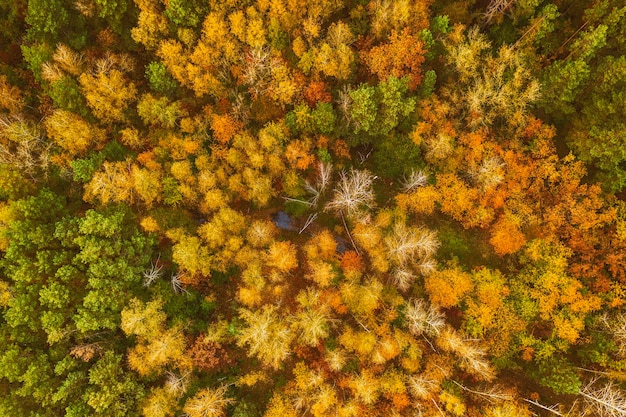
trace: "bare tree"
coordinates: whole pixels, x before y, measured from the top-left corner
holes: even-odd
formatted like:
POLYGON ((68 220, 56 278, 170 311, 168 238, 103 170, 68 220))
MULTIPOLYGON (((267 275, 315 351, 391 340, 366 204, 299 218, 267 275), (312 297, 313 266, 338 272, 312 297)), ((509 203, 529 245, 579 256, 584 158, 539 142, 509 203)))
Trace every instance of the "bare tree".
POLYGON ((53 82, 58 80, 62 78, 66 74, 62 70, 57 63, 50 62, 46 62, 42 64, 42 75, 41 73, 42 78, 49 82, 53 82))
POLYGON ((231 96, 232 108, 231 113, 230 113, 234 119, 241 122, 245 124, 248 122, 250 115, 250 109, 243 94, 239 93, 236 93, 231 96))
POLYGON ((401 223, 396 223, 391 234, 385 238, 385 244, 387 247, 391 258, 400 265, 404 265, 408 262, 420 258, 427 258, 433 255, 436 251, 440 244, 436 236, 436 232, 420 227, 408 227, 401 223))
POLYGON ((410 286, 416 278, 413 272, 405 268, 400 267, 393 270, 391 277, 392 277, 393 284, 401 290, 406 291, 410 286))
POLYGON ((444 317, 437 307, 431 304, 429 305, 425 300, 417 299, 419 300, 414 300, 407 305, 405 313, 409 329, 414 335, 420 335, 425 334, 431 336, 437 336, 445 325, 444 317))
POLYGON ((0 116, 0 163, 11 165, 30 176, 34 179, 38 170, 46 171, 51 164, 51 152, 52 144, 45 140, 42 133, 37 125, 20 117, 15 117, 11 118, 4 116, 0 116))
POLYGON ((437 263, 435 259, 431 258, 427 258, 423 259, 416 265, 417 269, 422 275, 427 276, 434 272, 435 271, 437 267, 437 263))
POLYGON ((372 187, 374 176, 366 170, 356 170, 352 169, 348 172, 342 172, 332 200, 326 206, 326 208, 334 211, 343 213, 350 218, 354 218, 361 214, 364 208, 372 208, 374 205, 374 193, 372 187))
POLYGON ((484 350, 470 340, 466 340, 454 329, 449 326, 442 331, 436 343, 444 350, 455 353, 459 360, 459 365, 468 372, 487 381, 491 381, 495 376, 495 371, 486 357, 484 350))
POLYGON ((507 392, 501 387, 497 385, 493 385, 486 387, 482 389, 471 389, 454 380, 451 381, 465 391, 487 401, 491 403, 496 402, 509 401, 513 401, 514 397, 511 393, 507 392))
POLYGON ((550 406, 544 405, 535 400, 534 400, 523 398, 523 400, 541 409, 549 412, 555 415, 562 417, 567 417, 559 411, 559 404, 555 404, 550 406))
POLYGON ((305 223, 301 228, 298 233, 301 234, 314 222, 318 215, 318 213, 313 213, 309 215, 305 223))
POLYGON ((485 157, 479 167, 469 170, 469 175, 472 180, 486 189, 493 188, 504 180, 504 169, 505 163, 497 156, 485 157))
POLYGON ((508 9, 512 6, 515 0, 492 0, 487 7, 485 14, 485 20, 486 18, 485 24, 489 24, 494 17, 502 14, 508 9))
POLYGON ((163 274, 162 269, 163 271, 163 266, 160 262, 160 254, 156 261, 152 262, 150 268, 143 272, 144 279, 143 286, 148 287, 154 282, 161 278, 163 274))
POLYGON ((428 175, 424 173, 424 172, 420 170, 418 171, 412 170, 408 178, 405 176, 402 183, 402 187, 404 192, 412 191, 420 187, 427 185, 428 181, 428 175))
POLYGON ((616 344, 618 347, 618 354, 621 356, 626 356, 626 314, 618 314, 612 317, 605 313, 600 319, 604 327, 610 332, 617 343, 616 344))
POLYGON ((314 184, 310 184, 307 180, 305 183, 305 188, 312 196, 310 203, 313 205, 317 205, 321 196, 324 192, 328 186, 330 182, 332 174, 332 164, 328 164, 323 162, 319 162, 318 167, 318 176, 316 181, 314 184))
POLYGON ((222 386, 216 389, 204 388, 198 391, 196 395, 186 401, 183 411, 189 415, 189 417, 220 417, 225 415, 225 408, 229 405, 234 403, 233 399, 226 396, 227 394, 228 386, 222 386))
POLYGON ((626 393, 618 389, 615 383, 611 381, 601 386, 596 385, 598 379, 593 379, 580 390, 579 394, 584 397, 585 401, 598 417, 622 417, 626 416, 626 393))
POLYGON ((189 382, 188 378, 191 373, 192 372, 188 372, 181 376, 178 375, 167 370, 167 378, 165 382, 165 386, 166 390, 177 396, 180 396, 185 393, 189 382))
POLYGON ((337 105, 343 116, 343 119, 346 124, 351 124, 352 122, 351 112, 353 101, 350 95, 351 89, 346 86, 339 92, 339 97, 337 101, 337 105))
POLYGON ((53 60, 65 71, 71 74, 75 75, 79 75, 82 73, 85 60, 83 55, 76 52, 67 46, 63 44, 58 44, 55 52, 53 56, 53 60))
POLYGON ((181 279, 184 274, 184 273, 179 271, 176 274, 172 274, 171 279, 171 283, 173 291, 177 294, 180 294, 184 292, 187 292, 184 287, 181 281, 181 279))
POLYGON ((256 97, 265 92, 268 88, 272 67, 275 63, 268 48, 254 48, 247 53, 244 60, 245 65, 243 75, 244 84, 248 85, 249 90, 252 95, 256 97))
POLYGON ((419 400, 423 400, 433 395, 439 388, 439 384, 433 379, 427 377, 423 374, 419 374, 415 375, 412 375, 407 378, 407 383, 409 390, 413 397, 419 400))

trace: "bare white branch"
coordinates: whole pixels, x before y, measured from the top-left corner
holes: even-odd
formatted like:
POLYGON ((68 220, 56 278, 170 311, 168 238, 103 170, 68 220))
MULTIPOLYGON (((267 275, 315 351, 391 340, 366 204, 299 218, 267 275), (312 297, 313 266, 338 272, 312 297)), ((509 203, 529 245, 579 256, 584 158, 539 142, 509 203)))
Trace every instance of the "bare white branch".
POLYGON ((301 234, 305 230, 314 222, 318 215, 318 213, 313 213, 308 216, 307 220, 301 229, 300 228, 299 234, 301 234))
POLYGON ((144 279, 143 286, 148 287, 154 282, 161 278, 163 274, 163 266, 160 262, 160 254, 156 260, 156 261, 152 262, 150 268, 143 272, 144 279))
POLYGON ((424 300, 419 299, 417 300, 412 300, 407 306, 405 313, 408 322, 409 330, 415 335, 425 334, 431 336, 435 336, 439 335, 441 330, 445 325, 445 321, 443 315, 435 305, 430 305, 424 300))
POLYGON ((317 205, 319 199, 326 189, 331 180, 332 172, 332 164, 328 164, 323 162, 319 162, 318 167, 318 171, 319 171, 317 180, 315 184, 311 184, 307 181, 305 181, 305 188, 312 196, 310 201, 312 205, 317 205))
POLYGON ((580 390, 579 394, 584 397, 585 401, 595 412, 598 417, 622 417, 626 416, 626 393, 620 390, 615 383, 611 381, 601 386, 596 386, 597 379, 593 379, 580 390))
POLYGON ((420 170, 418 171, 412 170, 408 178, 405 176, 402 183, 402 188, 404 192, 408 192, 424 186, 428 184, 428 175, 424 173, 424 172, 420 170))
POLYGON ((620 350, 618 352, 620 356, 626 356, 626 314, 617 314, 616 316, 612 317, 606 314, 601 317, 602 323, 606 329, 610 332, 617 343, 616 344, 620 350))
POLYGON ((177 294, 180 294, 184 292, 186 293, 187 292, 183 285, 181 281, 181 279, 184 274, 184 273, 179 271, 175 274, 172 274, 171 279, 171 283, 173 291, 177 294))
POLYGON ((495 16, 503 14, 507 9, 511 7, 516 0, 491 0, 485 12, 486 23, 489 23, 495 16))
POLYGON ((410 286, 416 278, 414 274, 410 270, 403 268, 395 268, 391 276, 393 284, 397 287, 402 291, 406 291, 410 286))
POLYGON ((470 178, 486 189, 492 188, 501 183, 504 178, 504 169, 505 163, 497 156, 485 157, 480 166, 469 171, 470 178))
POLYGON ((427 377, 422 374, 418 374, 416 375, 412 375, 407 377, 407 384, 410 392, 415 399, 422 400, 426 399, 439 389, 438 383, 434 380, 427 377))
POLYGON ((427 276, 433 273, 437 268, 437 261, 432 258, 424 258, 417 264, 417 268, 420 273, 425 276, 427 276))
POLYGON ((551 406, 547 406, 540 403, 536 401, 524 398, 523 400, 533 405, 542 409, 558 416, 565 417, 565 415, 559 412, 558 409, 559 405, 557 404, 551 406))
POLYGON ((398 264, 403 265, 410 261, 416 260, 416 258, 426 258, 434 255, 440 244, 436 236, 436 232, 422 228, 407 227, 402 223, 396 223, 392 233, 385 238, 385 243, 388 249, 390 257, 395 260, 398 264))
POLYGON ((335 211, 344 213, 350 218, 354 218, 361 213, 364 208, 372 208, 374 205, 374 193, 372 187, 374 176, 365 170, 356 170, 352 169, 348 172, 342 172, 338 185, 335 189, 335 193, 333 198, 326 206, 326 208, 335 211))
POLYGON ((485 389, 481 390, 474 390, 467 387, 454 380, 451 381, 462 389, 470 393, 478 396, 490 402, 511 401, 514 399, 510 394, 503 391, 500 387, 496 386, 491 386, 485 389))

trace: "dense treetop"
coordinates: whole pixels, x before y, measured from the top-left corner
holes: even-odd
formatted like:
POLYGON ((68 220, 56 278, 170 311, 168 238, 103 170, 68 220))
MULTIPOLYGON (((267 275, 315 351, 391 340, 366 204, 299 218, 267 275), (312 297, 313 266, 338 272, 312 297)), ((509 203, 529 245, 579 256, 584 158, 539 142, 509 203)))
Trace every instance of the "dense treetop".
POLYGON ((138 416, 150 417, 429 416, 626 416, 626 99, 626 4, 625 0, 0 0, 0 415, 33 417, 138 416))

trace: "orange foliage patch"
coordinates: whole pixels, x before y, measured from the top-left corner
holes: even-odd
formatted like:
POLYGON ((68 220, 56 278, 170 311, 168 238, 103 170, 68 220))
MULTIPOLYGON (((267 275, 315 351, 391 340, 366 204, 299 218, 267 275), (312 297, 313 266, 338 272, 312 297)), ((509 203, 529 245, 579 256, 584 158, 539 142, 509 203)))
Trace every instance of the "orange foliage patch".
POLYGON ((343 140, 337 140, 333 143, 332 150, 338 158, 343 158, 341 157, 350 158, 349 147, 345 141, 343 140))
POLYGON ((322 299, 326 300, 326 303, 334 310, 339 314, 345 314, 348 310, 347 305, 343 304, 340 293, 334 290, 328 290, 322 294, 322 299))
POLYGON ((299 140, 295 140, 288 144, 285 151, 285 156, 293 168, 302 170, 306 170, 315 160, 315 156, 311 152, 310 145, 307 141, 299 140))
POLYGON ((221 115, 213 114, 211 118, 211 128, 216 139, 221 143, 225 143, 229 142, 232 138, 241 128, 241 124, 228 115, 221 115))
POLYGON ((152 171, 161 171, 161 164, 156 161, 154 151, 150 151, 142 152, 137 157, 137 161, 143 165, 147 168, 152 171))
POLYGON ((472 290, 473 285, 469 274, 456 268, 437 271, 433 273, 425 279, 425 286, 426 290, 429 295, 432 302, 442 307, 447 308, 457 305, 462 299, 466 295, 472 290))
POLYGON ((310 83, 304 91, 304 97, 307 103, 310 107, 314 107, 317 102, 321 102, 330 103, 332 100, 332 98, 326 87, 325 83, 321 81, 315 81, 310 83))
POLYGON ((191 359, 194 366, 198 369, 205 372, 216 371, 232 364, 233 362, 226 350, 222 348, 220 344, 204 341, 204 335, 200 335, 196 339, 188 354, 191 359))
POLYGON ((524 246, 526 242, 526 236, 520 231, 519 227, 504 217, 497 222, 492 229, 491 237, 489 241, 497 255, 501 256, 511 254, 516 252, 524 246))
POLYGON ((345 271, 361 271, 363 267, 362 262, 361 256, 354 251, 348 251, 343 254, 341 261, 341 268, 345 271))
POLYGON ((396 409, 400 411, 404 409, 410 405, 410 400, 406 394, 394 394, 392 398, 393 405, 396 409))
POLYGON ((365 54, 365 60, 371 72, 377 75, 379 79, 384 80, 391 76, 398 78, 409 77, 409 89, 414 91, 422 80, 421 64, 425 61, 425 52, 423 43, 416 36, 412 35, 409 28, 406 28, 400 33, 392 31, 389 42, 375 47, 365 54))

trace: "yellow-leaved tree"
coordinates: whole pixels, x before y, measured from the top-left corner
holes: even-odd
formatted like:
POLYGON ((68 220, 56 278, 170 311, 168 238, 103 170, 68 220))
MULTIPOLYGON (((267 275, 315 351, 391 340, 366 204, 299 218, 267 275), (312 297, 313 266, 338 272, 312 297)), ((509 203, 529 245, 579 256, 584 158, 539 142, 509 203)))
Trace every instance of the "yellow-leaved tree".
POLYGON ((186 345, 183 333, 180 328, 165 328, 166 315, 161 310, 163 303, 158 299, 145 304, 134 297, 122 311, 122 319, 121 328, 128 335, 135 335, 139 343, 128 352, 128 360, 130 367, 143 376, 154 374, 159 375, 164 373, 167 367, 189 369, 191 365, 190 359, 185 357, 184 353, 186 345))
POLYGON ((291 353, 291 343, 295 335, 290 329, 288 323, 280 315, 276 306, 267 305, 258 310, 254 311, 243 309, 238 312, 240 317, 246 323, 245 327, 241 329, 237 336, 237 344, 242 347, 247 346, 248 350, 248 355, 257 357, 264 365, 275 369, 279 368, 282 363, 291 353))

